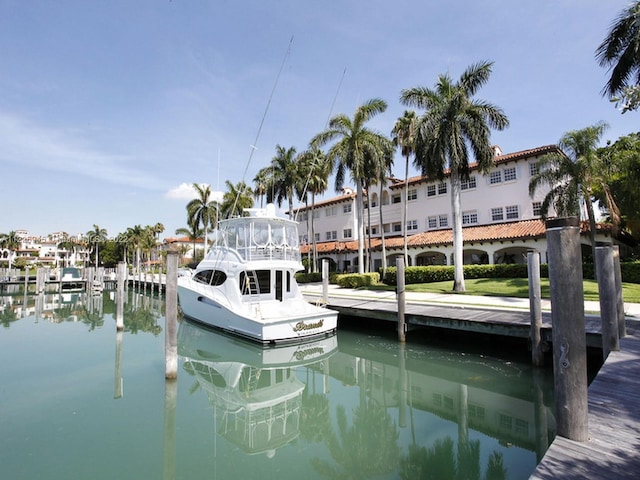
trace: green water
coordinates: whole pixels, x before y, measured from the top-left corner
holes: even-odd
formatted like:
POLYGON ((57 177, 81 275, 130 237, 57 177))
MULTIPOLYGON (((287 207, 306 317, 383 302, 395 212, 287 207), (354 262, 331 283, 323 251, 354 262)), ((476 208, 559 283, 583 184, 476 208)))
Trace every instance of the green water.
POLYGON ((124 311, 125 332, 116 334, 114 292, 97 295, 0 296, 0 475, 6 479, 305 479, 363 479, 468 478, 473 479, 528 478, 554 436, 554 424, 550 372, 534 376, 528 364, 478 353, 482 346, 464 346, 460 351, 436 346, 442 343, 411 334, 405 348, 397 344, 392 333, 375 330, 365 333, 342 322, 337 337, 288 349, 266 350, 183 321, 179 329, 179 373, 177 382, 165 382, 163 300, 130 291, 124 311))

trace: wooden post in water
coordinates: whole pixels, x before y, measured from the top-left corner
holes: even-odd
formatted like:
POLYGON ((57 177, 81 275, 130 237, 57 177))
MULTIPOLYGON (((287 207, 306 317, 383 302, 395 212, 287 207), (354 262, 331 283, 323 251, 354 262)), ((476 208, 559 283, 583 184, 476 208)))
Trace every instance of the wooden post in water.
POLYGON ((549 261, 549 273, 552 314, 552 331, 554 366, 556 417, 556 434, 575 441, 588 441, 587 373, 586 364, 586 340, 584 310, 584 299, 579 219, 574 217, 551 219, 546 222, 546 232, 549 261))
POLYGON ((165 326, 165 379, 176 379, 178 366, 177 355, 177 282, 178 256, 177 252, 168 252, 166 257, 167 273, 167 281, 165 303, 166 301, 165 326))
POLYGON ((397 289, 398 315, 398 340, 405 343, 406 339, 405 310, 405 298, 406 294, 405 289, 405 285, 404 256, 397 256, 396 261, 397 275, 396 273, 397 289))
POLYGON ((538 251, 532 251, 527 254, 528 275, 530 308, 531 334, 532 364, 537 367, 544 366, 544 357, 543 346, 541 338, 542 317, 541 310, 541 297, 540 274, 540 255, 538 251))
POLYGON ((620 261, 619 246, 613 244, 612 251, 614 266, 614 276, 615 282, 616 298, 618 321, 618 338, 624 338, 626 335, 625 310, 623 297, 621 271, 620 261))
POLYGON ((125 292, 126 263, 124 261, 120 261, 117 266, 116 287, 116 326, 118 331, 122 331, 124 329, 123 318, 124 298, 125 292))
MULTIPOLYGON (((26 291, 27 293, 29 282, 29 267, 27 266, 25 266, 25 269, 24 280, 25 278, 24 289, 26 295, 26 291)), ((25 302, 25 306, 26 308, 26 304, 25 302)))
POLYGON ((328 294, 329 272, 329 263, 327 259, 323 259, 322 262, 322 303, 326 306, 328 303, 328 294))
POLYGON ((603 358, 606 359, 611 351, 618 351, 620 348, 618 334, 618 323, 617 300, 615 285, 613 254, 610 246, 596 246, 596 267, 598 286, 600 307, 601 329, 603 352, 603 358))

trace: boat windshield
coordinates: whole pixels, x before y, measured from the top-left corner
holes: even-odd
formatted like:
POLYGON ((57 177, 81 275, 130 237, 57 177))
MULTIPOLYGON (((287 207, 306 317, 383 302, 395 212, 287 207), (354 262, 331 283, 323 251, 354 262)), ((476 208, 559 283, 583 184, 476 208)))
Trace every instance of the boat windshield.
POLYGON ((300 257, 297 226, 295 222, 277 218, 243 217, 222 222, 213 246, 235 249, 243 260, 261 260, 274 259, 300 261, 300 257))

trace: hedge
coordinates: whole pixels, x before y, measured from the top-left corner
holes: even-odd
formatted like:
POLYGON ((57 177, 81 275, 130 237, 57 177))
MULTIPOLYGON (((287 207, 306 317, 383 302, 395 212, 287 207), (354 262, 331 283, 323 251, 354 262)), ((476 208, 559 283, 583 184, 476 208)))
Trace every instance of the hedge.
POLYGON ((372 285, 376 284, 380 282, 380 274, 376 272, 371 273, 357 274, 358 273, 348 274, 340 274, 336 276, 336 282, 340 287, 349 288, 355 288, 372 285))
MULTIPOLYGON (((491 265, 485 264, 483 265, 467 265, 463 267, 465 279, 490 278, 528 278, 527 264, 499 264, 491 265)), ((454 281, 454 266, 411 266, 405 268, 405 284, 420 283, 427 283, 445 281, 454 281)), ((623 282, 634 283, 640 283, 640 262, 621 262, 621 274, 623 282)), ((388 267, 383 280, 385 284, 396 285, 396 267, 388 267)), ((583 278, 594 279, 593 264, 583 264, 583 278)), ((548 264, 540 264, 540 274, 542 278, 548 278, 548 264)))

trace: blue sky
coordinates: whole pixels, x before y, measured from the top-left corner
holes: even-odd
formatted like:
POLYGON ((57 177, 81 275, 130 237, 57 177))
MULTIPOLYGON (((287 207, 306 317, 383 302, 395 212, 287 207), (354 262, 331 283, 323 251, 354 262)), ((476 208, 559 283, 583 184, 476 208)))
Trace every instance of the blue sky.
MULTIPOLYGON (((471 64, 485 59, 495 62, 490 80, 476 95, 501 107, 510 119, 510 128, 492 134, 492 143, 500 145, 505 153, 556 143, 565 132, 604 121, 611 125, 604 138, 614 140, 638 129, 638 113, 621 114, 600 94, 608 73, 596 63, 593 53, 628 0, 445 0, 344 0, 311 1, 299 0, 0 0, 0 233, 23 228, 37 235, 63 230, 71 234, 86 232, 96 223, 112 237, 132 226, 162 223, 166 229, 162 237, 173 236, 176 228, 186 226, 185 186, 198 182, 223 190, 225 180, 251 182, 258 170, 271 162, 277 144, 303 151, 312 136, 324 129, 330 114, 352 114, 357 106, 376 96, 388 101, 388 110, 373 120, 370 126, 387 135, 406 107, 399 103, 400 90, 417 86, 433 86, 439 74, 447 72, 455 79, 471 64), (275 89, 257 142, 256 135, 275 84, 275 89), (257 148, 249 162, 253 143, 257 148)), ((404 177, 404 161, 398 154, 394 169, 395 176, 404 177)))

